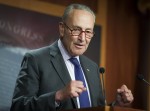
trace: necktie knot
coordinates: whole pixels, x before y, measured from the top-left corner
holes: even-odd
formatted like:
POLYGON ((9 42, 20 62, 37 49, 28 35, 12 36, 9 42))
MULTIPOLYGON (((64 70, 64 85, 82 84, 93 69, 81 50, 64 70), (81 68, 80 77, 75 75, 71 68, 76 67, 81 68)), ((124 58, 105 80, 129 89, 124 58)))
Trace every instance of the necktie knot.
POLYGON ((78 62, 77 58, 71 58, 69 59, 72 64, 74 64, 74 66, 79 67, 80 67, 79 60, 78 62))

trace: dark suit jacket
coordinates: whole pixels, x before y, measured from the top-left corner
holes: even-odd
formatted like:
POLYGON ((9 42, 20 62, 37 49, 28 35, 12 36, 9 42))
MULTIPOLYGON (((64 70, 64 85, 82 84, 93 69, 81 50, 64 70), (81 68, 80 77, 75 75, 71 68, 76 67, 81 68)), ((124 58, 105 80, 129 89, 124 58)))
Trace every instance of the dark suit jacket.
MULTIPOLYGON (((70 82, 71 80, 69 73, 66 66, 59 49, 58 46, 57 42, 56 42, 50 46, 35 50, 25 54, 22 64, 21 69, 17 80, 16 87, 14 93, 11 111, 52 111, 64 109, 70 109, 77 108, 77 102, 75 98, 71 98, 67 100, 61 102, 60 107, 56 108, 55 105, 55 93, 60 89, 66 86, 66 84, 70 82)), ((99 69, 97 65, 86 57, 82 55, 82 56, 79 57, 81 64, 82 67, 86 77, 90 92, 92 107, 105 105, 104 104, 104 99, 102 95, 102 93, 99 74, 99 69)))

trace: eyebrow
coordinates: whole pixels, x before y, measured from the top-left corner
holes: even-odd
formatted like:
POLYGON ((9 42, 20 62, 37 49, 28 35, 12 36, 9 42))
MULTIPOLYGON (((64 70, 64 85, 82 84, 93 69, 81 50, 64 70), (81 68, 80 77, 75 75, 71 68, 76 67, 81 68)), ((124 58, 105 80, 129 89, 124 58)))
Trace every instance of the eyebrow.
MULTIPOLYGON (((72 28, 78 28, 83 29, 79 26, 72 26, 72 28)), ((92 30, 93 32, 93 29, 89 28, 84 29, 87 30, 92 30)))

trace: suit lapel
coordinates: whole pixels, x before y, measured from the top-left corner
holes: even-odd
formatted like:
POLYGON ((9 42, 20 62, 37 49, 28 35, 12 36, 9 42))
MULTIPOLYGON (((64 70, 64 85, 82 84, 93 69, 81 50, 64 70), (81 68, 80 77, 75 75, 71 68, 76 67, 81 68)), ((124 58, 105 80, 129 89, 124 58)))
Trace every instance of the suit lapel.
POLYGON ((60 57, 57 57, 51 60, 51 61, 53 64, 58 74, 65 85, 71 81, 71 79, 65 64, 63 59, 61 58, 63 57, 58 56, 60 57))
MULTIPOLYGON (((52 57, 50 63, 51 61, 53 65, 59 76, 63 82, 65 86, 71 81, 71 77, 70 76, 67 68, 62 56, 58 47, 57 42, 55 42, 50 49, 50 54, 52 57)), ((77 108, 77 102, 75 98, 72 99, 74 103, 76 108, 77 108)))
POLYGON ((71 81, 71 79, 68 71, 62 56, 60 52, 58 47, 57 42, 55 42, 50 49, 51 60, 50 63, 51 61, 53 65, 59 76, 63 82, 64 84, 65 85, 71 81))

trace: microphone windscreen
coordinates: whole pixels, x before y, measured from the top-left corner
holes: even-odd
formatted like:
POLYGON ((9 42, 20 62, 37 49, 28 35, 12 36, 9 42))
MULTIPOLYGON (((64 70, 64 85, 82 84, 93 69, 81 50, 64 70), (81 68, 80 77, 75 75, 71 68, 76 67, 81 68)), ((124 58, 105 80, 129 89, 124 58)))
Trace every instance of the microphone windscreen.
POLYGON ((137 77, 139 80, 143 80, 144 78, 145 77, 141 74, 138 74, 137 77))
POLYGON ((99 71, 100 73, 104 73, 105 72, 105 68, 101 67, 100 67, 99 71))

